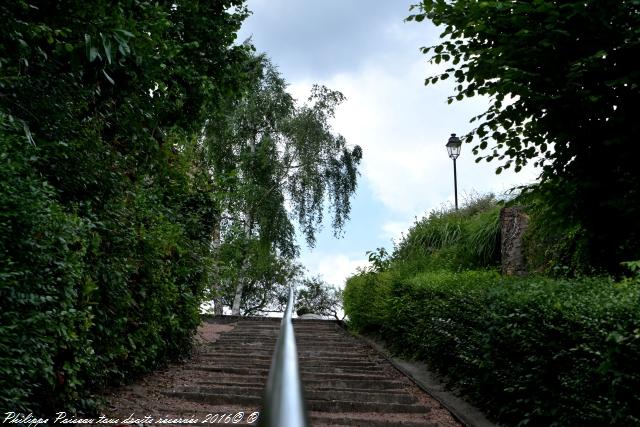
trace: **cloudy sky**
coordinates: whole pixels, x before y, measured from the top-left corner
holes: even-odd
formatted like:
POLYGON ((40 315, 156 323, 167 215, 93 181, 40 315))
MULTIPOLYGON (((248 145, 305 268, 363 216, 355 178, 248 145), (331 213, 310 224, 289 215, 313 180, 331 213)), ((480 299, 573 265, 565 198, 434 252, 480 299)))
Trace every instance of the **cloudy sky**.
MULTIPOLYGON (((327 282, 342 287, 347 276, 366 263, 366 251, 381 247, 392 249, 392 240, 432 209, 453 202, 453 167, 444 146, 451 133, 463 134, 472 129, 468 119, 486 109, 487 100, 479 98, 447 105, 447 95, 453 93, 451 85, 424 86, 424 78, 435 73, 436 67, 428 64, 418 48, 437 43, 439 30, 429 23, 403 22, 413 1, 365 0, 248 0, 248 7, 254 13, 246 21, 240 34, 240 41, 250 37, 259 52, 265 52, 290 84, 289 89, 296 99, 305 101, 314 82, 344 93, 347 100, 338 110, 333 125, 334 131, 345 136, 349 144, 363 147, 363 160, 357 195, 353 201, 351 217, 341 239, 336 239, 328 228, 320 234, 316 248, 303 250, 302 261, 311 274, 321 274, 327 282)), ((475 163, 470 144, 465 144, 458 162, 458 199, 474 193, 502 193, 514 186, 534 181, 538 171, 529 168, 517 174, 508 171, 496 176, 494 163, 475 163)))

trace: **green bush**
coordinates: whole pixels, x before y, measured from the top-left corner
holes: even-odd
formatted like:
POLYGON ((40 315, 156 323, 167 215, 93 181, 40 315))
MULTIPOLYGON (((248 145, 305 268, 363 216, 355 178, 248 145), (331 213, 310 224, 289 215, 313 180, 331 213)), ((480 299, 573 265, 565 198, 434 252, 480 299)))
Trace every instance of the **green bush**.
POLYGON ((528 226, 523 239, 523 248, 528 270, 555 276, 595 275, 597 270, 593 267, 599 263, 592 262, 594 256, 591 252, 591 247, 594 243, 589 241, 588 234, 574 217, 568 217, 554 208, 553 196, 549 194, 550 188, 535 185, 527 188, 515 198, 514 203, 523 206, 529 218, 528 226))
MULTIPOLYGON (((27 142, 21 129, 15 129, 5 117, 0 116, 0 275, 0 410, 31 412, 45 416, 56 411, 85 412, 94 410, 93 392, 107 385, 121 383, 189 352, 194 331, 199 323, 199 304, 208 275, 212 201, 204 195, 198 177, 187 174, 190 161, 158 151, 158 164, 166 167, 152 179, 147 177, 132 185, 126 175, 115 176, 108 184, 123 187, 128 183, 128 191, 112 194, 102 181, 101 199, 61 203, 62 192, 53 188, 38 171, 37 166, 48 153, 46 145, 36 146, 27 142)), ((59 150, 76 150, 77 163, 82 164, 82 148, 69 145, 59 150)))
POLYGON ((415 271, 449 269, 456 270, 494 266, 499 263, 500 251, 500 229, 499 212, 503 204, 490 195, 470 199, 459 211, 448 209, 435 210, 414 224, 395 248, 391 264, 392 268, 410 269, 415 271))
POLYGON ((92 307, 87 303, 93 287, 86 273, 85 255, 90 243, 90 222, 64 210, 56 200, 55 191, 34 172, 31 165, 36 159, 34 147, 21 150, 23 141, 6 133, 0 128, 0 204, 0 408, 14 411, 29 410, 29 402, 39 402, 46 406, 51 400, 50 395, 58 394, 61 400, 81 400, 78 372, 90 369, 93 355, 88 331, 92 324, 92 307))
POLYGON ((636 281, 613 282, 608 279, 589 278, 569 280, 556 280, 534 277, 524 279, 502 278, 497 273, 472 271, 460 273, 441 271, 401 277, 396 275, 390 284, 388 278, 371 273, 358 275, 348 280, 344 295, 346 312, 353 327, 360 331, 377 330, 396 351, 429 362, 431 366, 447 376, 452 384, 471 397, 499 421, 507 425, 583 426, 627 426, 640 424, 640 411, 635 403, 640 399, 640 283, 636 281))
POLYGON ((214 128, 224 107, 247 89, 245 70, 250 50, 249 45, 234 45, 235 36, 247 12, 240 1, 206 2, 187 0, 172 3, 112 1, 42 3, 36 7, 23 1, 0 2, 0 257, 0 411, 23 411, 47 417, 56 411, 84 414, 95 409, 94 392, 104 386, 132 380, 135 376, 188 353, 199 316, 200 297, 209 275, 211 234, 222 189, 214 187, 213 167, 202 149, 203 128, 214 128))
POLYGON ((396 274, 389 272, 383 272, 378 274, 372 273, 363 273, 349 278, 343 294, 344 306, 345 313, 349 315, 349 321, 350 325, 363 332, 370 331, 378 331, 386 322, 386 305, 388 301, 389 292, 396 274))

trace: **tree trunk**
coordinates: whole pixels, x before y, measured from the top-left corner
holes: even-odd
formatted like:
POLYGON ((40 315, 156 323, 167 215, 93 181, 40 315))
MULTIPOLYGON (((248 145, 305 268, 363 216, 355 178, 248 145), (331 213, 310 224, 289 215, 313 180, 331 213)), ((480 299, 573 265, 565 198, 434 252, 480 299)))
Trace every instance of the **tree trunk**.
POLYGON ((211 284, 213 292, 214 315, 222 315, 223 311, 221 281, 218 264, 214 261, 221 243, 220 228, 220 221, 217 219, 213 228, 212 239, 212 251, 214 258, 213 274, 212 275, 213 283, 211 284))
MULTIPOLYGON (((234 299, 232 307, 232 315, 239 316, 242 296, 244 287, 248 279, 246 276, 248 269, 249 256, 245 256, 239 277, 239 279, 236 287, 234 299)), ((245 213, 244 235, 247 242, 251 238, 252 232, 252 214, 249 207, 249 211, 245 213)), ((253 138, 249 141, 251 154, 252 158, 255 155, 257 134, 254 134, 253 138)))
POLYGON ((245 280, 244 278, 240 278, 236 287, 236 288, 232 309, 232 315, 236 315, 236 316, 240 315, 240 306, 245 280))

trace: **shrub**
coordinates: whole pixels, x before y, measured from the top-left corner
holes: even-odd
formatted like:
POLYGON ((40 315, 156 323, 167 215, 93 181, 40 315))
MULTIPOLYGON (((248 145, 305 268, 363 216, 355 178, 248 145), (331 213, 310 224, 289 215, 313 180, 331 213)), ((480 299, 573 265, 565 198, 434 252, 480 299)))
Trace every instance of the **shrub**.
POLYGON ((0 260, 0 410, 30 412, 46 417, 56 411, 87 412, 94 408, 92 395, 100 386, 132 380, 134 376, 187 353, 198 321, 199 299, 208 277, 212 228, 224 189, 214 186, 213 167, 203 149, 203 130, 218 127, 224 108, 248 89, 246 67, 251 47, 234 45, 235 36, 247 12, 241 1, 203 2, 186 0, 174 3, 150 2, 61 2, 33 5, 23 1, 0 2, 0 260))
POLYGON ((0 116, 0 274, 0 410, 30 412, 46 416, 58 411, 89 412, 96 408, 92 393, 106 385, 126 382, 138 374, 148 372, 170 359, 182 357, 190 351, 192 335, 199 322, 199 304, 208 275, 210 223, 209 201, 201 193, 197 179, 186 174, 189 164, 177 158, 159 176, 132 184, 126 176, 121 176, 119 185, 128 184, 128 191, 98 200, 61 204, 60 193, 39 174, 35 166, 46 153, 46 147, 31 145, 24 141, 23 135, 0 116))
POLYGON ((500 250, 500 227, 499 214, 502 204, 490 195, 470 199, 458 212, 452 209, 435 210, 412 226, 407 234, 396 246, 390 267, 410 268, 415 271, 448 269, 455 270, 493 266, 499 264, 500 250))
POLYGON ((529 217, 529 224, 524 237, 523 247, 528 270, 558 276, 571 276, 589 274, 596 274, 593 266, 598 264, 591 262, 593 255, 590 248, 593 244, 589 240, 587 231, 572 217, 567 217, 554 209, 548 187, 532 186, 525 189, 521 194, 517 196, 514 203, 524 206, 529 217))
POLYGON ((503 278, 496 273, 471 271, 460 273, 441 271, 402 277, 396 275, 391 283, 370 273, 350 278, 345 289, 345 309, 353 327, 360 331, 377 329, 395 350, 429 362, 431 366, 449 377, 451 383, 469 395, 499 421, 511 425, 586 426, 626 426, 640 423, 640 411, 635 404, 640 397, 640 286, 632 281, 616 283, 604 278, 562 280, 534 277, 525 279, 503 278))
POLYGON ((388 301, 390 287, 393 282, 394 273, 387 272, 377 274, 373 273, 364 273, 350 277, 347 282, 343 295, 345 314, 349 315, 349 324, 361 331, 375 331, 380 329, 386 322, 386 305, 388 301))
POLYGON ((86 266, 83 259, 90 244, 90 222, 64 210, 56 200, 54 190, 33 171, 32 164, 36 159, 34 148, 22 150, 24 142, 6 133, 0 128, 0 204, 0 408, 14 411, 28 411, 31 401, 46 406, 51 402, 51 395, 57 394, 60 400, 82 402, 78 373, 90 369, 93 359, 91 340, 88 335, 93 315, 88 299, 95 287, 86 273, 86 266))

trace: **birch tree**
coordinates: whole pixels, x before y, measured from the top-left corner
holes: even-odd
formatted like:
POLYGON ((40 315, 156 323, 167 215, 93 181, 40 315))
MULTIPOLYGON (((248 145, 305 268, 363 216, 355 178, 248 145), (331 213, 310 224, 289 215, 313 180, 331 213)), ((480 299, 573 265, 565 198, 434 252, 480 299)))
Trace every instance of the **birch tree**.
POLYGON ((212 122, 206 131, 205 143, 217 175, 225 177, 220 183, 219 193, 224 195, 221 205, 221 245, 230 244, 239 238, 243 241, 245 250, 238 253, 242 260, 234 283, 233 314, 240 315, 244 291, 254 279, 249 273, 252 264, 259 263, 259 254, 270 254, 287 259, 294 259, 299 249, 295 242, 295 222, 309 245, 315 244, 315 234, 322 225, 327 204, 333 230, 338 235, 350 213, 350 197, 355 193, 357 182, 357 168, 363 152, 359 146, 349 147, 344 137, 333 132, 329 123, 338 105, 346 99, 342 94, 322 86, 314 86, 307 101, 299 106, 286 89, 286 82, 265 56, 257 56, 247 65, 247 89, 243 96, 230 105, 225 115, 212 122))

